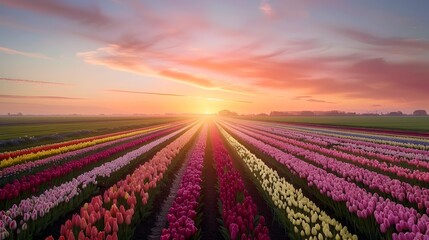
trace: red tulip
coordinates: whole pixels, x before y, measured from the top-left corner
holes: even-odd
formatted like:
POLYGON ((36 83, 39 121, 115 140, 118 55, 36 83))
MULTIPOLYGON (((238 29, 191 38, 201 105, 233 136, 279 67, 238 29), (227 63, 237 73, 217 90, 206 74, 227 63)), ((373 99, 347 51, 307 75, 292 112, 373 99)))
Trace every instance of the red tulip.
POLYGON ((78 240, 84 240, 85 238, 85 236, 82 230, 81 230, 78 235, 78 240))
POLYGON ((130 215, 126 215, 125 219, 125 223, 128 225, 130 225, 132 220, 132 216, 130 215))
POLYGON ((229 226, 230 236, 232 240, 238 239, 237 238, 239 230, 239 228, 237 224, 233 223, 229 226))
POLYGON ((75 240, 75 239, 74 235, 72 231, 70 231, 67 237, 67 240, 75 240))
POLYGON ((112 229, 109 222, 105 223, 104 231, 107 233, 109 233, 113 230, 112 229))
POLYGON ((91 237, 96 238, 98 234, 98 231, 96 227, 94 226, 92 226, 91 233, 91 237))
POLYGON ((116 218, 113 223, 113 227, 112 228, 113 232, 118 232, 118 227, 119 229, 118 224, 116 220, 116 218))
POLYGON ((87 226, 87 222, 86 222, 85 218, 81 218, 80 223, 80 228, 83 230, 85 230, 87 226))
POLYGON ((117 215, 117 223, 119 224, 123 224, 124 221, 123 214, 119 212, 117 215))

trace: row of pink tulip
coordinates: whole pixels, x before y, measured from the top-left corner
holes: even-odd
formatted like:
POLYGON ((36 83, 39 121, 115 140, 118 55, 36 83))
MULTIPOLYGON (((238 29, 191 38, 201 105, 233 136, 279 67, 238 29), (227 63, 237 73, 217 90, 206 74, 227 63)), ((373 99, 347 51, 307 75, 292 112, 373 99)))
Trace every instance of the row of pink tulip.
POLYGON ((326 146, 331 145, 333 148, 371 158, 379 159, 390 163, 408 165, 429 169, 429 151, 418 150, 419 153, 411 152, 415 149, 402 148, 397 146, 387 146, 374 143, 347 139, 340 137, 328 136, 306 132, 302 133, 292 130, 288 130, 280 128, 274 128, 277 134, 289 137, 294 137, 294 139, 305 139, 305 140, 319 145, 326 146))
POLYGON ((383 132, 377 133, 373 133, 363 132, 359 131, 355 132, 348 130, 332 130, 326 131, 326 129, 320 128, 296 127, 291 127, 299 131, 314 133, 317 134, 321 134, 324 136, 328 136, 339 137, 343 139, 347 139, 353 142, 357 141, 368 145, 369 146, 380 146, 387 149, 399 149, 402 151, 409 153, 415 153, 417 154, 427 152, 429 149, 428 145, 429 141, 427 139, 415 137, 408 136, 400 137, 402 136, 384 135, 383 132), (417 141, 426 142, 426 144, 412 143, 408 140, 413 140, 417 141))
MULTIPOLYGON (((304 139, 304 141, 326 147, 331 146, 331 147, 345 152, 368 157, 372 159, 376 159, 397 165, 407 166, 422 167, 429 169, 429 151, 421 151, 418 153, 407 152, 397 146, 386 148, 378 144, 346 139, 339 137, 327 136, 319 134, 307 132, 298 132, 297 130, 287 129, 275 126, 262 126, 254 124, 243 124, 243 126, 250 126, 257 129, 270 132, 279 135, 301 141, 304 139)), ((240 122, 235 121, 236 124, 240 122)))
POLYGON ((198 138, 195 145, 191 150, 187 164, 186 169, 182 178, 180 184, 177 194, 173 203, 167 214, 168 226, 169 227, 162 229, 161 240, 176 239, 188 239, 197 233, 198 227, 196 223, 197 211, 199 204, 199 198, 201 194, 202 172, 207 140, 207 125, 205 125, 198 138))
POLYGON ((239 126, 245 129, 254 132, 260 135, 270 137, 282 142, 310 150, 331 157, 338 159, 345 159, 345 160, 364 167, 368 166, 374 168, 378 172, 383 174, 388 173, 407 180, 416 180, 422 182, 429 182, 429 172, 421 171, 416 169, 412 169, 404 167, 397 165, 391 165, 384 162, 366 158, 367 157, 353 155, 346 152, 340 151, 336 149, 331 149, 315 144, 294 139, 288 136, 280 136, 264 131, 242 126, 239 126))
MULTIPOLYGON (((80 209, 80 213, 73 215, 72 219, 67 220, 61 227, 61 234, 60 239, 90 238, 113 239, 128 239, 133 235, 132 226, 136 223, 137 217, 135 213, 142 210, 148 202, 150 197, 149 193, 157 187, 158 182, 162 180, 173 159, 182 149, 195 133, 200 125, 196 125, 155 154, 153 158, 138 167, 134 172, 112 186, 101 195, 94 197, 80 209)), ((47 238, 52 240, 52 237, 47 238)))
MULTIPOLYGON (((322 137, 324 139, 337 141, 347 143, 354 143, 360 145, 391 151, 396 155, 412 159, 415 158, 425 160, 429 160, 428 149, 429 151, 429 146, 425 146, 417 144, 401 143, 401 139, 408 139, 413 138, 409 136, 397 139, 397 141, 382 140, 377 138, 382 134, 374 133, 366 133, 358 132, 357 136, 345 134, 343 133, 349 133, 349 131, 339 129, 326 131, 326 128, 314 127, 304 127, 300 126, 298 127, 286 124, 266 123, 256 123, 253 121, 247 121, 246 124, 256 125, 262 125, 270 128, 274 128, 292 131, 298 133, 302 133, 306 136, 322 137)), ((423 140, 420 138, 414 138, 417 140, 423 140)), ((243 123, 246 121, 239 121, 243 123)), ((391 135, 386 137, 392 137, 391 135)))
POLYGON ((238 239, 242 240, 249 239, 269 239, 269 233, 263 216, 259 216, 259 220, 255 221, 255 217, 258 216, 257 208, 251 197, 248 193, 245 187, 239 172, 234 168, 231 156, 229 154, 219 134, 219 131, 213 124, 211 128, 211 133, 213 156, 215 163, 219 186, 219 193, 220 201, 222 204, 222 219, 226 229, 229 230, 229 235, 232 240, 238 239))
POLYGON ((19 198, 22 193, 27 192, 36 192, 42 184, 56 180, 76 170, 110 157, 115 154, 122 152, 142 144, 146 143, 171 132, 178 129, 178 126, 173 128, 164 130, 150 134, 132 141, 124 143, 119 145, 81 158, 70 161, 62 165, 51 167, 37 173, 21 177, 13 182, 7 184, 0 188, 0 201, 9 200, 19 198))
POLYGON ((80 149, 68 152, 63 153, 38 160, 34 161, 30 161, 20 164, 15 165, 1 169, 0 170, 0 180, 5 178, 12 177, 17 174, 22 173, 31 173, 33 169, 38 168, 45 166, 52 165, 57 165, 61 162, 67 159, 71 159, 80 155, 103 148, 114 145, 131 140, 143 137, 144 136, 155 131, 161 130, 157 128, 153 130, 136 135, 115 140, 80 149))
POLYGON ((364 168, 361 168, 349 163, 338 161, 337 159, 320 154, 313 151, 321 149, 320 147, 312 148, 310 144, 302 142, 298 142, 286 138, 278 137, 272 134, 264 134, 256 133, 240 128, 235 128, 238 130, 256 139, 260 140, 284 151, 303 158, 335 173, 345 179, 349 179, 359 183, 362 183, 370 189, 376 189, 382 192, 390 195, 394 198, 400 201, 404 201, 404 200, 417 205, 419 209, 424 210, 424 208, 429 215, 429 189, 411 185, 411 184, 400 181, 396 179, 392 179, 388 176, 371 171, 364 168), (293 145, 288 142, 293 142, 293 145))
POLYGON ((122 169, 132 161, 153 148, 179 134, 184 129, 181 129, 153 141, 114 160, 106 163, 80 175, 73 179, 58 186, 48 189, 40 195, 30 197, 21 201, 18 205, 14 205, 6 211, 1 211, 5 217, 0 220, 3 226, 7 226, 14 221, 19 224, 16 229, 8 227, 5 229, 8 235, 20 236, 23 239, 36 231, 36 227, 46 226, 51 222, 59 218, 63 214, 64 209, 73 209, 79 201, 74 202, 74 200, 92 193, 95 189, 97 182, 102 178, 109 178, 114 173, 122 169))
MULTIPOLYGON (((425 214, 420 214, 413 208, 406 207, 402 205, 369 192, 348 181, 344 178, 338 177, 330 173, 323 169, 316 167, 278 149, 239 131, 231 127, 227 128, 240 139, 248 144, 255 147, 264 153, 281 163, 295 175, 306 181, 309 187, 315 187, 322 195, 327 197, 338 203, 345 203, 350 213, 356 214, 358 218, 365 219, 369 217, 373 217, 382 233, 403 232, 411 231, 415 234, 420 233, 424 235, 429 235, 429 228, 419 227, 429 225, 429 217, 425 214), (401 222, 407 222, 401 226, 401 222)), ((373 185, 383 184, 379 182, 373 185)))
MULTIPOLYGON (((356 144, 352 143, 341 143, 333 148, 365 156, 372 158, 379 159, 391 163, 402 164, 405 166, 413 166, 417 168, 425 168, 421 170, 429 171, 429 160, 425 158, 428 156, 422 156, 422 154, 417 155, 415 154, 397 154, 398 152, 386 149, 383 149, 366 146, 360 146, 356 144), (406 156, 399 156, 404 155, 406 156)), ((429 157, 429 151, 428 154, 429 157)))

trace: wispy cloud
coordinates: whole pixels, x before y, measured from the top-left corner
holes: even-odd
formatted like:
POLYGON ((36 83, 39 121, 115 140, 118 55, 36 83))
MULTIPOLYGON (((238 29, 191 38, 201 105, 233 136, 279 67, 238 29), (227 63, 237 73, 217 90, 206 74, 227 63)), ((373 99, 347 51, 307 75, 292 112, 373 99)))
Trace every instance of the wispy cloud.
POLYGON ((306 99, 305 101, 311 102, 324 103, 334 104, 337 102, 333 102, 319 99, 315 99, 311 98, 312 99, 306 99))
POLYGON ((9 48, 3 47, 0 46, 0 51, 11 55, 18 55, 27 57, 32 58, 36 58, 48 60, 51 59, 51 58, 45 55, 38 53, 36 53, 21 51, 9 48))
POLYGON ((60 82, 58 82, 43 81, 35 80, 22 79, 8 78, 4 78, 0 77, 0 81, 4 81, 20 83, 38 84, 51 85, 69 86, 73 84, 64 83, 60 82))
POLYGON ((176 94, 166 93, 152 92, 134 91, 123 90, 113 89, 112 89, 105 90, 109 92, 124 93, 136 94, 151 95, 168 96, 182 97, 186 97, 187 95, 176 94))
POLYGON ((35 1, 17 0, 12 1, 4 0, 0 0, 0 4, 1 3, 9 7, 18 9, 25 10, 67 19, 81 22, 85 24, 100 25, 104 25, 112 23, 112 19, 103 13, 98 6, 93 4, 89 4, 84 7, 80 7, 60 1, 52 0, 33 0, 35 1))
MULTIPOLYGON (((231 102, 246 103, 252 103, 252 101, 240 100, 234 100, 226 99, 216 98, 212 98, 208 97, 210 98, 204 98, 209 101, 220 102, 226 102, 224 101, 231 102)), ((195 98, 199 98, 201 97, 197 97, 195 98)))
POLYGON ((333 102, 320 99, 313 98, 312 96, 308 95, 302 95, 300 96, 296 96, 292 98, 291 99, 291 100, 300 101, 314 102, 319 103, 328 103, 333 104, 337 102, 333 102))
POLYGON ((350 28, 344 28, 338 27, 333 30, 344 36, 359 42, 366 44, 384 48, 388 47, 397 48, 404 48, 422 50, 429 50, 429 41, 421 39, 406 38, 394 37, 384 37, 375 35, 368 32, 358 30, 350 28))
POLYGON ((62 96, 40 96, 22 95, 8 95, 0 94, 0 98, 5 99, 38 99, 57 100, 81 100, 85 98, 64 97, 62 96))
POLYGON ((191 73, 180 70, 164 67, 159 65, 170 65, 174 66, 180 64, 177 56, 168 53, 164 51, 155 49, 157 41, 161 39, 153 39, 149 41, 140 40, 130 45, 128 41, 118 44, 109 44, 108 46, 100 48, 94 51, 82 52, 77 53, 77 56, 82 58, 86 62, 92 64, 105 66, 117 70, 129 72, 141 75, 160 78, 182 83, 204 89, 235 93, 248 95, 250 90, 221 81, 212 79, 200 74, 191 73))
POLYGON ((164 70, 161 70, 158 75, 178 81, 187 83, 191 85, 208 89, 216 87, 212 81, 201 77, 194 76, 188 73, 173 70, 169 70, 168 69, 164 70))
POLYGON ((111 89, 107 89, 106 91, 110 92, 121 93, 134 94, 153 95, 161 96, 176 97, 183 97, 188 98, 203 99, 208 101, 221 102, 229 102, 248 103, 252 103, 251 101, 243 100, 236 100, 219 98, 209 97, 204 97, 191 95, 187 95, 170 93, 151 92, 141 91, 131 91, 127 90, 111 89))
POLYGON ((296 96, 290 99, 293 100, 303 100, 311 98, 313 96, 307 95, 302 95, 300 96, 296 96))
POLYGON ((271 5, 268 0, 262 0, 262 2, 260 4, 259 8, 263 14, 265 14, 267 16, 272 16, 273 14, 273 10, 271 5))

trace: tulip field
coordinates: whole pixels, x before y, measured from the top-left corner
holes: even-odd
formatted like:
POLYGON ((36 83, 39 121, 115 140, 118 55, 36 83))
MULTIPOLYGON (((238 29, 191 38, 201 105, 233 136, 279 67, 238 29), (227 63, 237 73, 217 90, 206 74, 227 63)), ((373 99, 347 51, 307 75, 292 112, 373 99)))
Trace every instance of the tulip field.
POLYGON ((429 239, 429 139, 410 135, 395 135, 385 132, 346 129, 229 118, 201 117, 154 123, 148 126, 7 151, 0 153, 0 239, 195 239, 230 239, 234 240, 263 239, 429 239))

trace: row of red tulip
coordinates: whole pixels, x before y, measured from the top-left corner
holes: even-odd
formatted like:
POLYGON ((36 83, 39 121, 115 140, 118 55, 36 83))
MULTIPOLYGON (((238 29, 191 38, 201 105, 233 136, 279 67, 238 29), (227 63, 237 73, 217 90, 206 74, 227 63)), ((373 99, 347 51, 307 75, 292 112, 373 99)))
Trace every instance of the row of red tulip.
POLYGON ((212 148, 218 180, 220 201, 222 205, 222 219, 226 229, 229 230, 229 235, 232 240, 241 239, 239 240, 254 239, 269 239, 269 234, 267 226, 266 227, 264 216, 258 216, 257 208, 251 197, 248 193, 238 170, 234 168, 232 159, 224 145, 224 144, 219 134, 219 130, 212 124, 211 130, 212 148))

